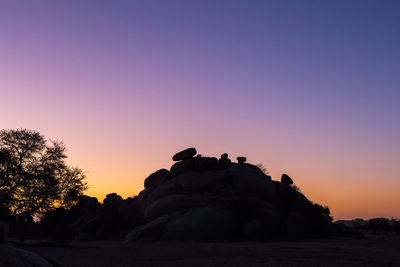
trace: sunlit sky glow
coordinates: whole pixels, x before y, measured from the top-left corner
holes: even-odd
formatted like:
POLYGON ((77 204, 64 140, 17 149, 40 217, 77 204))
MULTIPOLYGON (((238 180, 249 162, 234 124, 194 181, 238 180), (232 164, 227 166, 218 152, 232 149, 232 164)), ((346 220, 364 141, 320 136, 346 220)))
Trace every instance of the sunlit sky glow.
POLYGON ((143 180, 153 171, 171 166, 174 152, 194 145, 202 155, 218 156, 226 151, 232 159, 240 155, 246 156, 249 162, 265 164, 274 179, 279 179, 282 172, 287 172, 310 199, 330 207, 335 219, 362 217, 400 217, 400 1, 108 1, 1 1, 0 6, 0 129, 27 128, 37 130, 49 138, 63 140, 67 145, 70 164, 81 166, 86 171, 90 188, 87 193, 102 200, 107 193, 116 192, 125 197, 136 195, 143 187, 143 180))

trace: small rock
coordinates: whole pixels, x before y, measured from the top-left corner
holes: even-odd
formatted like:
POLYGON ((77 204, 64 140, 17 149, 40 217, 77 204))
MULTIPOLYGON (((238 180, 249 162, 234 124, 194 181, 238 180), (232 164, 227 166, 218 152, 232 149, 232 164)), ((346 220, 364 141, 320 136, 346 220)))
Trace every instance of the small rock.
POLYGON ((218 160, 218 164, 220 169, 224 169, 230 167, 231 165, 231 161, 228 157, 228 155, 229 154, 225 153, 223 154, 222 154, 220 159, 218 160))
POLYGON ((172 161, 178 161, 183 160, 190 159, 195 156, 197 152, 195 148, 189 148, 175 154, 172 159, 174 160, 172 161))
POLYGON ((293 184, 293 180, 286 174, 282 174, 281 179, 281 183, 288 185, 289 185, 293 184))
POLYGON ((246 157, 237 157, 237 160, 239 164, 242 164, 246 162, 247 161, 246 157))

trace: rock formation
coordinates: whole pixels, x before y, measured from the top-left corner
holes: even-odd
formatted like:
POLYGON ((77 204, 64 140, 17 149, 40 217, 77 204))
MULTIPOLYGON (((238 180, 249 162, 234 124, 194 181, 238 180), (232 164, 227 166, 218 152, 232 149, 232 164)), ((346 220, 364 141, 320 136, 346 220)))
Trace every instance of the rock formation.
POLYGON ((144 189, 134 198, 123 199, 115 193, 108 194, 101 205, 94 197, 81 196, 77 204, 69 210, 59 209, 47 212, 42 220, 35 227, 35 234, 41 239, 87 241, 94 240, 125 239, 129 241, 145 240, 150 241, 229 241, 252 240, 290 239, 325 236, 330 228, 332 219, 329 215, 329 209, 313 203, 297 190, 288 174, 282 174, 281 182, 274 181, 257 166, 246 162, 246 157, 237 157, 238 163, 232 163, 225 152, 220 158, 198 156, 195 148, 189 148, 174 155, 173 160, 176 161, 169 170, 161 169, 149 175, 144 181, 144 189))
POLYGON ((268 240, 273 239, 315 237, 327 234, 332 218, 322 212, 320 206, 312 203, 303 195, 292 188, 290 181, 285 178, 282 182, 272 181, 270 176, 264 174, 257 166, 246 163, 246 157, 238 157, 238 163, 231 163, 226 153, 221 155, 219 160, 213 157, 194 157, 196 151, 193 147, 176 154, 173 158, 177 162, 168 170, 162 169, 150 175, 145 181, 145 189, 140 192, 136 200, 138 209, 144 217, 146 223, 135 228, 127 235, 126 240, 131 241, 143 240, 150 241, 222 241, 245 240, 268 240))

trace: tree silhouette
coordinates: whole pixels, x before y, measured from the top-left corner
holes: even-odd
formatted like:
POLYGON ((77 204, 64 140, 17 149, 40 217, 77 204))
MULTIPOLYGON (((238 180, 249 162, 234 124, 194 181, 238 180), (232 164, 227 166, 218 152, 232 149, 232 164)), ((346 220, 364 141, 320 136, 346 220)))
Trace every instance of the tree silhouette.
POLYGON ((4 130, 0 131, 0 217, 14 216, 19 215, 29 216, 42 213, 60 207, 70 208, 87 187, 85 176, 80 168, 67 166, 65 160, 67 157, 65 153, 66 148, 63 142, 46 140, 44 136, 35 131, 26 129, 19 129, 15 130, 4 130))

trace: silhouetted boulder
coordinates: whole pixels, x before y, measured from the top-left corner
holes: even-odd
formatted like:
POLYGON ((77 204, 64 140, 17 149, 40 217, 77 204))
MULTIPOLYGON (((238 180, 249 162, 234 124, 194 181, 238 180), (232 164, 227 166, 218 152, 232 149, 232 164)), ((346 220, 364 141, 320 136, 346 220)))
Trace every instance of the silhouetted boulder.
POLYGON ((220 169, 224 169, 230 167, 231 165, 231 161, 228 157, 228 155, 229 154, 225 153, 224 154, 223 153, 218 161, 218 165, 220 169))
POLYGON ((293 180, 286 174, 282 174, 281 179, 281 183, 288 185, 289 185, 293 184, 293 180))
POLYGON ((145 179, 144 183, 144 187, 147 188, 149 188, 157 186, 167 181, 170 177, 170 173, 168 170, 164 169, 161 169, 151 174, 149 177, 145 179))
POLYGON ((213 157, 196 157, 198 158, 194 158, 194 170, 197 171, 201 171, 216 170, 218 166, 218 162, 217 158, 213 157))
POLYGON ((239 164, 242 164, 246 162, 247 161, 246 157, 239 156, 241 157, 237 157, 237 160, 239 164))
POLYGON ((177 161, 190 159, 194 157, 195 156, 197 152, 195 148, 189 148, 175 154, 172 159, 174 160, 172 161, 177 161))
POLYGON ((147 200, 147 199, 149 195, 153 190, 151 189, 143 189, 138 195, 136 201, 136 210, 142 213, 143 213, 146 206, 147 200))
POLYGON ((73 208, 77 213, 87 212, 91 212, 90 213, 97 211, 96 210, 100 205, 100 204, 97 199, 97 198, 84 195, 82 195, 81 197, 80 195, 78 202, 73 208))
POLYGON ((171 166, 170 172, 172 177, 174 177, 183 173, 193 171, 195 170, 194 159, 195 158, 190 158, 192 159, 188 159, 180 161, 171 166))
POLYGON ((246 209, 249 211, 248 216, 260 222, 263 227, 261 234, 259 238, 262 239, 274 239, 284 234, 284 227, 282 226, 284 219, 283 215, 279 206, 279 205, 268 202, 253 196, 249 196, 247 199, 247 205, 246 209))
MULTIPOLYGON (((148 192, 147 202, 146 200, 145 205, 142 209, 144 213, 145 206, 149 205, 162 198, 173 195, 182 193, 182 187, 178 181, 174 179, 175 180, 168 181, 165 183, 159 186, 150 192, 148 192)), ((143 190, 139 195, 144 194, 143 190)))
POLYGON ((206 206, 211 204, 215 201, 216 197, 209 194, 196 194, 188 195, 174 195, 163 198, 156 201, 147 207, 145 211, 144 218, 147 220, 152 220, 168 213, 172 213, 177 211, 186 210, 197 207, 201 207, 206 206))
POLYGON ((146 224, 138 226, 139 227, 134 228, 132 232, 131 232, 126 236, 126 240, 127 242, 138 241, 156 241, 160 240, 161 236, 164 231, 165 227, 169 222, 173 216, 172 214, 167 214, 165 215, 160 217, 146 224))
POLYGON ((107 194, 105 199, 103 200, 103 204, 106 205, 113 205, 121 203, 123 199, 122 198, 122 197, 115 193, 109 193, 111 194, 107 194))
POLYGON ((232 183, 235 189, 238 194, 243 195, 254 196, 272 203, 276 203, 278 199, 277 193, 272 183, 271 183, 266 179, 266 175, 261 172, 255 170, 247 167, 243 165, 231 165, 233 166, 223 171, 228 177, 232 177, 232 183))
POLYGON ((239 225, 234 214, 230 210, 223 207, 203 207, 199 208, 194 208, 189 210, 173 220, 169 222, 159 240, 170 241, 220 241, 231 240, 234 235, 238 232, 239 225))
POLYGON ((221 178, 216 172, 210 171, 206 171, 202 172, 191 172, 183 174, 178 176, 175 180, 179 185, 181 190, 180 190, 182 194, 188 194, 208 192, 212 191, 213 182, 221 178))
POLYGON ((218 169, 218 160, 214 157, 195 157, 197 158, 193 158, 185 160, 180 161, 171 166, 170 173, 172 178, 173 177, 174 177, 182 174, 187 172, 198 171, 203 171, 214 170, 218 169))
POLYGON ((85 241, 86 239, 95 240, 123 239, 132 228, 143 223, 143 215, 138 209, 139 197, 123 200, 122 197, 114 193, 107 195, 102 204, 98 203, 97 199, 85 196, 80 197, 78 203, 69 210, 60 208, 46 213, 43 218, 36 226, 37 237, 55 240, 72 240, 85 241))
POLYGON ((27 266, 38 267, 54 267, 51 263, 42 257, 32 252, 11 246, 10 245, 0 244, 0 266, 11 267, 23 267, 27 266))

